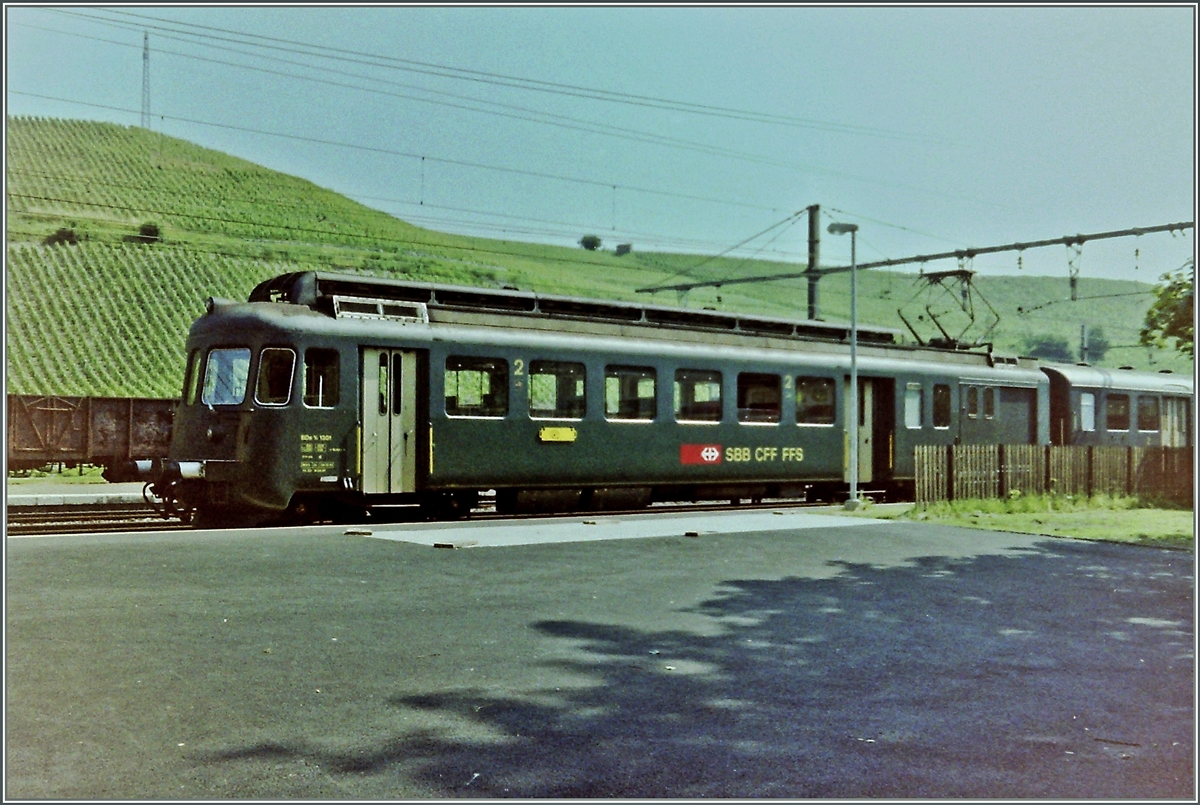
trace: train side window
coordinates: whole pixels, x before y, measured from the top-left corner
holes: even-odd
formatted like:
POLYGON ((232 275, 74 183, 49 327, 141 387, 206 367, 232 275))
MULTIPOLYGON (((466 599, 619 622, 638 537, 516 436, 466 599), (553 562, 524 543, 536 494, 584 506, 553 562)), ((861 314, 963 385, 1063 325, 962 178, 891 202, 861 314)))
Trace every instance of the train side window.
POLYGON ((905 424, 907 429, 920 429, 923 425, 924 389, 920 383, 907 383, 905 397, 905 424))
POLYGON ((392 371, 391 375, 392 385, 392 416, 401 416, 405 409, 404 405, 403 382, 403 355, 398 352, 392 353, 392 371))
POLYGON ((983 414, 985 419, 993 419, 995 416, 995 389, 992 387, 987 387, 983 389, 983 414))
POLYGON ((1109 394, 1106 399, 1106 429, 1110 431, 1128 431, 1130 426, 1130 401, 1128 395, 1118 394, 1109 394))
POLYGON ((545 360, 530 361, 529 369, 530 417, 536 419, 582 419, 586 410, 586 376, 584 364, 580 363, 545 360))
POLYGON ((1158 431, 1160 427, 1160 414, 1159 401, 1156 396, 1139 395, 1138 400, 1137 413, 1138 431, 1158 431))
POLYGON ((389 356, 387 352, 380 352, 377 370, 377 383, 378 413, 381 417, 388 413, 388 402, 389 398, 388 394, 389 384, 389 356))
POLYGON ((508 363, 505 359, 451 356, 446 359, 444 376, 446 415, 453 417, 486 418, 505 418, 508 412, 508 363))
POLYGON ((979 408, 979 388, 970 385, 966 390, 966 411, 968 418, 974 419, 978 418, 979 408))
POLYGON ((250 348, 217 348, 209 351, 206 363, 201 402, 206 405, 234 405, 242 403, 245 398, 250 366, 250 348))
MULTIPOLYGON (((336 350, 323 348, 310 348, 305 351, 304 382, 304 404, 309 407, 328 408, 334 407, 339 403, 340 389, 339 355, 336 350)), ((381 393, 386 394, 386 384, 381 393)))
POLYGON ((264 348, 260 355, 258 376, 255 393, 255 400, 258 404, 273 406, 283 406, 289 404, 295 365, 295 352, 288 348, 264 348))
POLYGON ((778 423, 781 419, 781 380, 779 375, 756 373, 739 373, 737 383, 738 421, 745 423, 778 423))
POLYGON ((656 370, 651 367, 623 366, 609 365, 605 371, 605 414, 607 419, 646 421, 653 420, 656 415, 656 370))
POLYGON ((678 369, 675 374, 674 389, 674 408, 676 420, 682 422, 718 422, 722 419, 721 373, 717 371, 686 369, 678 369))
POLYGON ((1079 405, 1080 415, 1080 429, 1084 432, 1094 432, 1096 428, 1095 409, 1095 395, 1092 393, 1080 393, 1080 401, 1079 405))
POLYGON ((798 424, 811 425, 832 425, 835 420, 835 384, 833 379, 818 377, 795 377, 796 401, 796 420, 798 424))
POLYGON ((949 428, 951 421, 951 393, 950 386, 945 384, 935 384, 933 390, 933 427, 938 428, 949 428))
POLYGON ((190 354, 186 370, 183 400, 185 405, 193 405, 198 401, 200 386, 200 365, 201 353, 200 349, 194 349, 190 354))

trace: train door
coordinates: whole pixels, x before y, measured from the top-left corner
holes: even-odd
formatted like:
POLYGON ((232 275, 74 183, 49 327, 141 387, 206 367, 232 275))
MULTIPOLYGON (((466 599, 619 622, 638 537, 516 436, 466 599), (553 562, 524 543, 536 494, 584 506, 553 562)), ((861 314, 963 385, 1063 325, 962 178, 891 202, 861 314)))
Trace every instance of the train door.
MULTIPOLYGON (((871 482, 873 477, 874 414, 873 380, 858 377, 858 403, 857 407, 858 427, 858 483, 871 482)), ((849 425, 845 432, 846 443, 844 480, 850 482, 849 441, 849 425)), ((845 378, 845 400, 847 400, 846 421, 852 416, 849 405, 849 378, 845 378)))
POLYGON ((416 487, 416 386, 417 367, 416 352, 365 347, 363 351, 362 390, 362 491, 369 494, 414 492, 416 487))
POLYGON ((1162 447, 1183 447, 1188 446, 1188 436, 1190 431, 1188 423, 1189 400, 1176 397, 1163 397, 1163 414, 1161 428, 1162 447))

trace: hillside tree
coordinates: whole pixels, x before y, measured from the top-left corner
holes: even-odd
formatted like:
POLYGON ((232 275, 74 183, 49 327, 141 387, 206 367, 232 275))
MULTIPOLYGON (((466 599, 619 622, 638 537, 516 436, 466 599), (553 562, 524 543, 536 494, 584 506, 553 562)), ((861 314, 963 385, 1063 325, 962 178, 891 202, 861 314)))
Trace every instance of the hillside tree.
POLYGON ((1075 361, 1074 353, 1066 338, 1047 334, 1035 334, 1024 337, 1021 349, 1023 354, 1048 360, 1069 363, 1075 361))
POLYGON ((1195 271, 1194 261, 1189 261, 1190 265, 1180 270, 1162 275, 1160 284, 1155 290, 1155 300, 1146 314, 1144 324, 1140 332, 1140 341, 1142 345, 1164 348, 1168 346, 1170 339, 1174 339, 1174 348, 1190 357, 1194 357, 1194 305, 1195 271))
POLYGON ((1111 347, 1111 341, 1105 336, 1103 328, 1098 327, 1093 329, 1089 327, 1087 335, 1087 361, 1094 364, 1102 362, 1111 347))

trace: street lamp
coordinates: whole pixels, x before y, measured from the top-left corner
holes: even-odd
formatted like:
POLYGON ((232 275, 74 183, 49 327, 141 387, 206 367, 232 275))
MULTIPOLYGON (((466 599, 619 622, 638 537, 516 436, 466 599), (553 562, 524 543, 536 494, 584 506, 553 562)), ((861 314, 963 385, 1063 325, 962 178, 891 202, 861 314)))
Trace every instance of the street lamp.
POLYGON ((836 235, 849 233, 851 237, 851 353, 850 387, 848 411, 850 466, 849 496, 845 504, 845 509, 853 511, 861 505, 858 495, 857 485, 858 475, 858 433, 859 411, 857 365, 857 306, 856 235, 858 226, 854 224, 833 222, 828 225, 828 233, 836 235))

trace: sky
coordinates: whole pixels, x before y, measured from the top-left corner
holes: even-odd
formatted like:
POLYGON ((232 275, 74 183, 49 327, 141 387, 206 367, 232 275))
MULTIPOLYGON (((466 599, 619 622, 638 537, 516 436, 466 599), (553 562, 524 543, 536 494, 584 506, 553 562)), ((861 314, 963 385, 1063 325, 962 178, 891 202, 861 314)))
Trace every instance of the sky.
MULTIPOLYGON (((547 6, 7 6, 4 10, 6 114, 141 124, 144 35, 149 40, 150 128, 292 174, 414 223, 443 231, 574 246, 585 233, 639 250, 754 256, 803 264, 807 261, 807 206, 821 205, 821 264, 848 265, 851 239, 826 233, 830 221, 856 223, 859 263, 1195 221, 1196 13, 1195 6, 771 6, 759 7, 547 6)), ((1194 257, 1194 229, 1086 242, 1077 254, 1065 245, 986 255, 962 266, 985 276, 1012 274, 1066 276, 1153 281, 1194 257)), ((924 264, 927 272, 957 268, 952 259, 924 264)))

